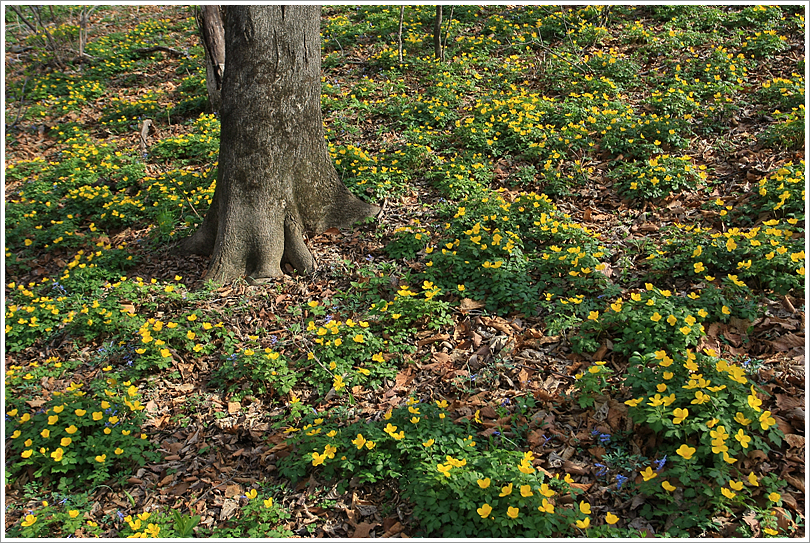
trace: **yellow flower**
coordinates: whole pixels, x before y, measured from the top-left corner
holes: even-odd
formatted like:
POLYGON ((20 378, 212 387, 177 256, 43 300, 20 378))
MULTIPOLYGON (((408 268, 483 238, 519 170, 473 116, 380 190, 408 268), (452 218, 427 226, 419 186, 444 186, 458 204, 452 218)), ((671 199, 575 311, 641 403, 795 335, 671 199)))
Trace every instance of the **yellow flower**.
POLYGON ((102 454, 95 457, 95 460, 100 463, 104 463, 106 460, 106 454, 102 454))
POLYGON ((48 438, 50 433, 50 430, 46 428, 40 432, 40 435, 44 438, 48 438))
POLYGON ((767 430, 771 426, 775 425, 776 423, 775 419, 771 415, 771 411, 764 411, 759 417, 760 424, 762 430, 767 430))
POLYGON ((499 497, 504 497, 512 493, 513 487, 513 483, 509 483, 509 484, 503 487, 502 488, 499 497))
POLYGON ((71 434, 71 435, 77 432, 78 430, 78 428, 74 425, 70 425, 70 426, 65 428, 66 433, 71 434))
POLYGON ((423 446, 427 448, 427 447, 431 447, 435 442, 436 441, 432 438, 422 443, 423 446))
POLYGON ((730 480, 729 485, 733 490, 737 491, 742 490, 743 486, 744 486, 742 481, 738 481, 730 480))
POLYGON ((466 459, 456 459, 448 455, 447 454, 446 459, 447 463, 455 467, 461 467, 466 465, 467 463, 466 459))
POLYGON ((699 390, 695 392, 695 399, 691 401, 691 405, 692 404, 700 405, 710 401, 711 397, 703 392, 699 390))
POLYGON ((351 441, 354 445, 355 444, 358 450, 362 448, 365 444, 367 440, 361 435, 363 434, 358 433, 356 439, 351 441))
POLYGON ((776 492, 772 492, 768 495, 768 499, 772 502, 777 503, 781 500, 781 494, 780 494, 776 492))
POLYGON ((533 495, 533 493, 530 485, 521 485, 520 490, 521 496, 525 497, 529 497, 533 495))
POLYGON ((545 497, 549 497, 554 496, 555 492, 549 488, 548 484, 544 483, 542 483, 539 491, 541 495, 545 497))
POLYGON ((581 529, 586 529, 589 527, 590 523, 590 517, 587 517, 583 520, 577 520, 576 522, 576 526, 581 529))
POLYGON ((28 527, 32 525, 36 522, 37 518, 36 516, 29 514, 28 514, 22 522, 21 525, 24 527, 28 527))
POLYGON ((726 488, 722 488, 721 491, 724 496, 729 499, 733 499, 736 495, 736 493, 726 488))
POLYGON ((62 460, 64 452, 62 448, 61 447, 52 452, 50 456, 56 461, 58 462, 62 460))
POLYGON ((633 399, 625 401, 624 403, 629 406, 634 407, 638 406, 638 405, 644 399, 642 396, 641 398, 633 399))
POLYGON ((584 514, 586 515, 590 515, 591 513, 591 508, 589 503, 587 502, 580 502, 579 506, 579 510, 584 514))
POLYGON ((641 472, 644 481, 646 482, 658 476, 658 473, 654 472, 651 466, 648 466, 645 470, 641 472))
POLYGON ((696 448, 691 447, 686 444, 682 444, 675 452, 686 460, 690 459, 696 451, 696 448))
POLYGON ((264 498, 263 503, 266 508, 272 508, 273 504, 273 499, 271 496, 270 498, 265 499, 264 498))
POLYGON ((519 514, 519 508, 510 506, 507 511, 507 516, 508 516, 513 519, 517 518, 519 514))
POLYGON ((758 479, 754 472, 753 471, 749 474, 748 478, 748 482, 753 486, 759 486, 758 479))
POLYGON ((605 520, 607 524, 613 525, 617 523, 619 519, 619 517, 615 515, 611 512, 608 512, 606 515, 605 520))
POLYGON ((588 320, 598 321, 599 313, 598 311, 592 311, 589 313, 588 320))
POLYGON ((747 398, 747 402, 749 406, 757 412, 761 411, 760 407, 762 404, 762 400, 760 400, 756 394, 752 384, 751 389, 751 394, 747 398))
POLYGON ((667 481, 665 479, 661 484, 662 488, 668 492, 673 492, 676 488, 676 487, 667 481))
POLYGON ((438 464, 437 466, 437 470, 441 473, 445 475, 446 477, 450 477, 450 472, 453 466, 451 465, 438 464))
POLYGON ((67 512, 69 513, 70 518, 75 518, 81 513, 77 510, 71 510, 67 512))
POLYGON ((735 416, 734 420, 742 425, 746 426, 752 422, 751 420, 746 418, 744 414, 740 412, 737 412, 735 416))
POLYGON ((554 505, 550 503, 547 499, 543 498, 541 506, 538 506, 538 510, 542 512, 553 513, 554 513, 554 505))
POLYGON ((491 483, 491 482, 490 478, 487 478, 483 479, 478 479, 477 482, 478 484, 481 489, 485 489, 489 487, 491 483))
POLYGON ((256 498, 258 494, 257 490, 255 488, 250 490, 246 493, 246 497, 251 500, 256 498))
POLYGON ((673 422, 675 424, 679 424, 688 417, 689 414, 688 409, 677 408, 673 410, 674 417, 673 422))
POLYGON ((477 509, 478 514, 483 518, 487 518, 490 514, 492 512, 492 508, 489 504, 485 503, 481 507, 477 509))
POLYGON ((750 442, 752 438, 744 433, 743 429, 739 429, 737 433, 734 437, 740 443, 743 448, 748 448, 750 442))
POLYGON ((313 451, 312 456, 312 465, 314 466, 322 465, 326 458, 326 454, 321 454, 316 451, 313 451))

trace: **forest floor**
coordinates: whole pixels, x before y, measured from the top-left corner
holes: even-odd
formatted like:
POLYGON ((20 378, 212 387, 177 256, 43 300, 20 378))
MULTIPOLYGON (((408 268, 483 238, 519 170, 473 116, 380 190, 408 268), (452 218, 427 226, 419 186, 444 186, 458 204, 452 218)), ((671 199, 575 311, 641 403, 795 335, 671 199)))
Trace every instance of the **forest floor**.
POLYGON ((357 195, 384 207, 377 220, 346 230, 330 229, 307 240, 318 264, 311 277, 291 273, 269 285, 206 282, 206 258, 177 255, 174 245, 198 226, 213 192, 219 140, 219 118, 207 109, 204 58, 190 7, 101 6, 89 16, 86 56, 78 55, 78 7, 21 8, 19 14, 6 7, 5 276, 5 532, 6 536, 389 537, 439 536, 542 537, 805 537, 805 32, 803 8, 787 6, 568 6, 444 6, 445 59, 433 59, 433 6, 407 6, 404 11, 404 64, 397 62, 397 6, 331 6, 323 9, 323 108, 329 148, 344 183, 357 195))

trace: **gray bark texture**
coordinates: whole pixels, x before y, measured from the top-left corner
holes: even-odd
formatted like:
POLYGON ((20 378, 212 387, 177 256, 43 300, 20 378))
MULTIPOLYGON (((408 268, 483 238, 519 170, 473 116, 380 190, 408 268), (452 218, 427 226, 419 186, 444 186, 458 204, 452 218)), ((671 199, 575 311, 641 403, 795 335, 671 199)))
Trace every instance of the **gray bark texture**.
POLYGON ((222 85, 221 129, 217 183, 211 206, 198 230, 180 246, 182 251, 212 256, 206 278, 225 283, 244 275, 256 282, 283 274, 280 267, 286 262, 301 273, 310 273, 316 264, 303 236, 333 227, 348 227, 358 220, 377 215, 379 208, 355 198, 340 181, 329 156, 324 135, 320 103, 321 89, 320 6, 305 5, 287 6, 230 5, 224 8, 225 41, 227 58, 222 85))
POLYGON ((197 21, 202 43, 205 50, 206 66, 206 81, 209 98, 213 112, 219 111, 221 104, 221 89, 225 63, 225 45, 224 28, 220 6, 212 5, 202 5, 197 13, 197 21))

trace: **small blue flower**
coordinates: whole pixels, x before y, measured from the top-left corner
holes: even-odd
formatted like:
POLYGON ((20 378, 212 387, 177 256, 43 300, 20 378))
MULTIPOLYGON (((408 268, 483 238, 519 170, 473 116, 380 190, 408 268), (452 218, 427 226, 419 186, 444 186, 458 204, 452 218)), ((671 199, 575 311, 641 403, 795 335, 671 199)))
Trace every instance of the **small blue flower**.
POLYGON ((621 489, 623 484, 629 479, 625 476, 617 473, 616 477, 617 485, 617 489, 619 490, 621 489))

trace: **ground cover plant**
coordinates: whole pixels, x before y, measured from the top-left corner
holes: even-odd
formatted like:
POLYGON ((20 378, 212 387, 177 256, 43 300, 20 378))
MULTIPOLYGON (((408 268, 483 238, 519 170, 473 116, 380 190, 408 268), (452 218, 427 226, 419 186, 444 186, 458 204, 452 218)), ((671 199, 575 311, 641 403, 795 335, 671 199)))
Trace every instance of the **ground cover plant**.
POLYGON ((434 6, 404 6, 401 63, 398 40, 400 6, 326 6, 322 13, 322 104, 330 155, 345 185, 358 196, 384 208, 378 219, 344 230, 330 229, 307 240, 318 263, 312 276, 287 275, 266 285, 206 282, 204 258, 177 255, 173 244, 194 232, 214 196, 220 119, 207 103, 204 60, 191 7, 98 6, 82 24, 79 6, 6 7, 6 101, 4 345, 5 535, 17 537, 763 537, 805 537, 805 128, 805 7, 785 5, 444 6, 444 60, 434 56, 434 6))

